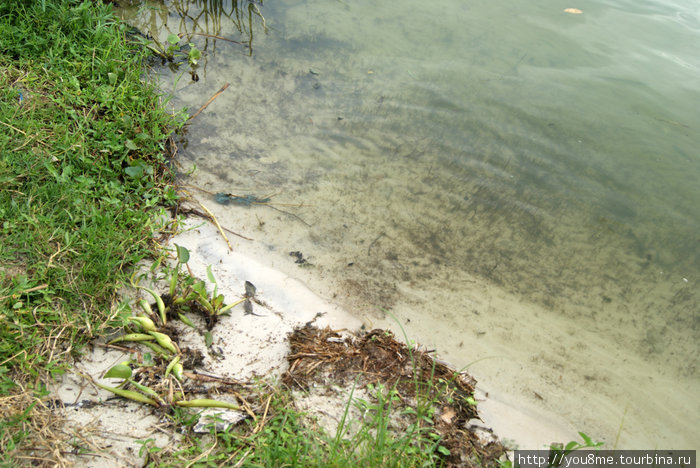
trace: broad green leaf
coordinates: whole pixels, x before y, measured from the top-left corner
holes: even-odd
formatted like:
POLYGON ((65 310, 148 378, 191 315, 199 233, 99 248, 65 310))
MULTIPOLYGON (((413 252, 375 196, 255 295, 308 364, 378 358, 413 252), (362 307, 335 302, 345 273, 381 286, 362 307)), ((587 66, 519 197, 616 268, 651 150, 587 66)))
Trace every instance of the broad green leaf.
POLYGON ((190 254, 188 249, 182 246, 176 244, 177 254, 178 258, 178 262, 184 264, 188 262, 190 257, 190 254))
POLYGON ((132 369, 127 365, 123 363, 121 363, 114 366, 108 370, 104 377, 107 378, 116 378, 127 379, 131 377, 132 373, 132 369))
POLYGON ((191 59, 198 60, 201 58, 201 51, 195 47, 194 46, 193 44, 190 44, 191 49, 189 53, 189 56, 191 59))
POLYGON ((197 294, 203 298, 206 298, 207 296, 206 286, 204 282, 203 281, 199 281, 193 285, 192 288, 197 294))

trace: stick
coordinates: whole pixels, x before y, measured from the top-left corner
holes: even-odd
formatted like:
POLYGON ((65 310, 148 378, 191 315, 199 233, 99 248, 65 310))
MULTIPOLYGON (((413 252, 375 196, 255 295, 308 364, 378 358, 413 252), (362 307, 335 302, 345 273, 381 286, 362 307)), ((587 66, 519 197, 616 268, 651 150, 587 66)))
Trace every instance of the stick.
MULTIPOLYGON (((201 217, 206 219, 208 216, 204 213, 203 213, 196 209, 192 208, 181 208, 179 212, 186 214, 193 214, 201 217)), ((222 227, 224 230, 230 233, 246 240, 252 241, 253 239, 245 236, 223 226, 222 227)))
POLYGON ((230 84, 226 83, 223 87, 208 100, 200 109, 191 116, 188 119, 188 121, 192 119, 198 115, 215 99, 228 88, 230 84))
POLYGON ((209 34, 201 33, 193 33, 190 35, 194 35, 208 37, 220 40, 222 40, 238 44, 245 45, 244 43, 219 36, 209 34))
POLYGON ((0 300, 3 300, 16 295, 18 296, 39 290, 47 288, 49 286, 48 284, 44 284, 42 285, 36 286, 23 291, 22 292, 11 295, 2 296, 1 295, 0 300))
POLYGON ((224 238, 230 250, 233 251, 233 249, 228 239, 221 226, 216 218, 213 213, 200 202, 197 200, 195 200, 204 210, 209 216, 212 221, 214 222, 223 238, 224 238))
POLYGON ((2 124, 26 136, 27 134, 23 131, 9 124, 2 121, 0 121, 0 124, 2 124))

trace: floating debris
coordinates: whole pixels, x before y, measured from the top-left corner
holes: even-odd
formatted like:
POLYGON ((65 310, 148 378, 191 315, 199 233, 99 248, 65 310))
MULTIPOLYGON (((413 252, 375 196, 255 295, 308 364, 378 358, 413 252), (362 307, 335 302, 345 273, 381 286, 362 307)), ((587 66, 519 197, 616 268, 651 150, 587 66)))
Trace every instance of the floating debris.
POLYGON ((567 8, 563 10, 563 11, 570 14, 581 14, 583 13, 582 10, 575 8, 567 8))
POLYGON ((216 202, 223 205, 227 205, 232 203, 236 205, 243 206, 250 206, 254 204, 265 204, 269 202, 271 198, 261 198, 251 194, 245 195, 240 195, 228 194, 223 192, 219 192, 215 194, 215 198, 216 202))
POLYGON ((309 266, 311 265, 306 258, 304 258, 303 254, 299 251, 291 251, 293 252, 289 252, 289 255, 295 258, 295 263, 300 265, 301 266, 309 266))

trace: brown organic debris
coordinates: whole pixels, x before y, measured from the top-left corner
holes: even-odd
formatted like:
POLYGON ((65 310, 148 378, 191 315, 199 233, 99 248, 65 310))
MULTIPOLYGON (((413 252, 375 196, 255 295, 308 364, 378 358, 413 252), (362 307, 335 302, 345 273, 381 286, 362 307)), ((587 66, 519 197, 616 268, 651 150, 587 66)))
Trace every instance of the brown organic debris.
POLYGON ((358 388, 381 384, 386 388, 396 388, 404 408, 411 407, 420 399, 433 401, 435 409, 434 428, 441 436, 443 445, 451 454, 445 457, 446 466, 499 466, 497 461, 505 452, 504 446, 496 440, 483 441, 476 433, 470 431, 469 420, 480 420, 473 400, 475 380, 468 375, 458 372, 445 363, 438 361, 429 352, 417 349, 411 349, 396 340, 391 332, 384 330, 374 330, 359 336, 340 333, 328 328, 322 330, 307 324, 290 334, 289 369, 284 377, 284 383, 292 388, 308 389, 314 386, 349 386, 356 382, 358 388))

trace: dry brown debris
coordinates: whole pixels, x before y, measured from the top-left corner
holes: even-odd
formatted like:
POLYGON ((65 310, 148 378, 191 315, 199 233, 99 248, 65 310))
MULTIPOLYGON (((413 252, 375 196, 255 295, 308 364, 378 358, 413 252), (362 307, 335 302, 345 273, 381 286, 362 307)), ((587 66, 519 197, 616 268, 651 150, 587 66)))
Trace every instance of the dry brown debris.
POLYGON ((427 351, 409 348, 396 340, 391 332, 384 330, 374 330, 360 336, 341 334, 328 328, 319 329, 308 324, 290 333, 289 369, 284 377, 284 383, 292 388, 308 389, 312 386, 350 385, 357 380, 357 388, 380 384, 387 388, 396 388, 404 407, 414 407, 419 399, 432 401, 435 409, 434 428, 442 437, 442 443, 451 453, 445 460, 447 466, 498 466, 497 460, 505 453, 505 447, 494 437, 486 441, 470 428, 470 420, 480 420, 473 398, 475 381, 472 377, 456 371, 446 364, 437 360, 427 351))

